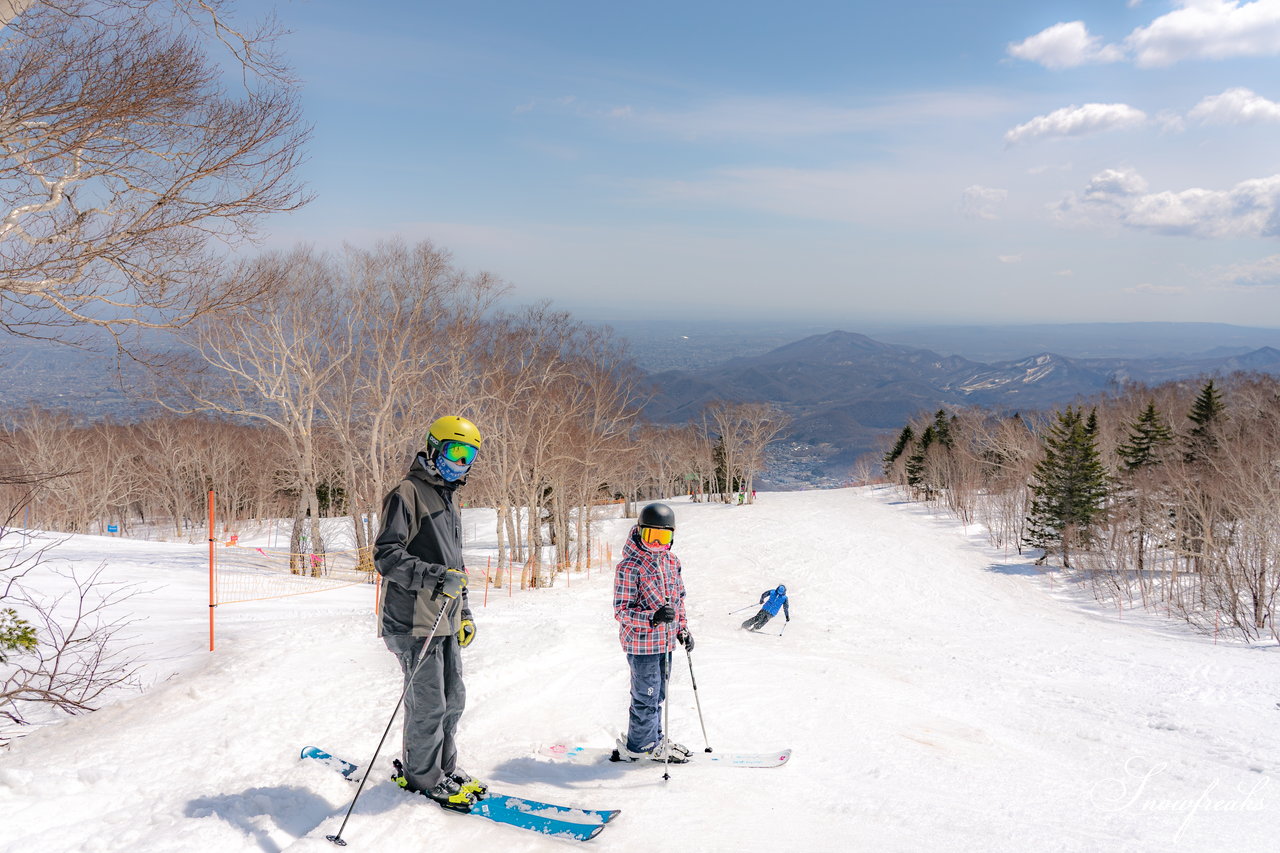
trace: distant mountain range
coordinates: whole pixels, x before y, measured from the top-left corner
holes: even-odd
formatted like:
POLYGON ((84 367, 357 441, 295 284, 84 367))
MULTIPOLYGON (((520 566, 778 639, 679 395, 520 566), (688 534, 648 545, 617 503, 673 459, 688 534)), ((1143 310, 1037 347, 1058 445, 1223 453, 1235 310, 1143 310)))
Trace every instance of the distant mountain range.
MULTIPOLYGON (((698 323, 682 320, 623 327, 637 363, 649 369, 657 393, 644 412, 653 421, 670 423, 699 418, 704 404, 715 399, 774 401, 795 419, 790 444, 771 460, 771 485, 798 486, 842 481, 858 456, 879 450, 885 436, 895 434, 913 415, 941 408, 983 407, 1001 411, 1046 409, 1130 383, 1155 383, 1245 370, 1280 374, 1280 330, 1202 323, 1086 324, 886 330, 873 336, 842 331, 813 334, 814 327, 771 323, 698 323), (913 340, 938 341, 917 346, 913 340)), ((138 366, 72 348, 8 338, 0 350, 0 419, 32 403, 60 409, 84 420, 135 417, 150 407, 124 390, 141 384, 138 366)))
POLYGON ((1069 358, 1046 351, 1014 360, 985 363, 912 346, 885 343, 855 332, 834 331, 801 339, 756 356, 734 358, 715 366, 689 371, 671 370, 650 375, 657 392, 644 411, 652 421, 674 423, 698 417, 705 403, 715 400, 774 402, 795 419, 791 440, 818 447, 828 473, 848 468, 858 456, 880 449, 882 437, 900 430, 913 415, 942 408, 978 407, 1005 412, 1049 408, 1130 383, 1153 383, 1246 370, 1280 375, 1280 350, 1267 345, 1244 353, 1136 358, 1069 358))

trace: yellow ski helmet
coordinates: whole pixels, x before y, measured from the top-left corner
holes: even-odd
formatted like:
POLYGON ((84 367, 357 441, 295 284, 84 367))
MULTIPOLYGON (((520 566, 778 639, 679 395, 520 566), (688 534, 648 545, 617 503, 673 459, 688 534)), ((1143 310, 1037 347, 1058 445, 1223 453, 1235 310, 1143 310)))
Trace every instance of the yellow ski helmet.
POLYGON ((437 449, 442 442, 450 440, 463 442, 478 448, 482 445, 483 440, 479 430, 473 422, 465 418, 455 415, 441 416, 431 424, 427 437, 427 444, 430 449, 437 449))

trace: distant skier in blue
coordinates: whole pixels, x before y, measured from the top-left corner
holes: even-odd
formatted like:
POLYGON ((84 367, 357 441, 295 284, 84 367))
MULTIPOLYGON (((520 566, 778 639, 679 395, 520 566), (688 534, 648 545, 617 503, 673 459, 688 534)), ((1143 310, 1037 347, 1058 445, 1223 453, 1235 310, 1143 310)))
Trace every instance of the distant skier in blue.
POLYGON ((780 584, 774 589, 763 592, 760 597, 761 608, 758 613, 742 623, 741 628, 753 631, 758 631, 772 618, 778 614, 779 610, 783 610, 787 622, 790 622, 789 603, 785 585, 780 584))

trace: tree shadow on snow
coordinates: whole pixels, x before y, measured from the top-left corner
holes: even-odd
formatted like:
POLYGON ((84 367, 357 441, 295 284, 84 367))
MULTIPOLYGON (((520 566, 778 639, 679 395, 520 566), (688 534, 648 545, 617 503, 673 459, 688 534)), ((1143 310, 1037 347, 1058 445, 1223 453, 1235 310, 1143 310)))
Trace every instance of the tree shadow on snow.
POLYGON ((1046 567, 1037 566, 1032 562, 1010 564, 1006 563, 995 563, 986 567, 990 572, 1007 576, 1042 577, 1047 571, 1046 567))
POLYGON ((198 798, 188 802, 184 814, 191 818, 218 817, 245 833, 266 853, 278 853, 283 847, 273 838, 270 830, 275 829, 294 840, 311 831, 331 814, 332 808, 323 798, 303 788, 277 786, 253 788, 239 794, 227 794, 198 798))

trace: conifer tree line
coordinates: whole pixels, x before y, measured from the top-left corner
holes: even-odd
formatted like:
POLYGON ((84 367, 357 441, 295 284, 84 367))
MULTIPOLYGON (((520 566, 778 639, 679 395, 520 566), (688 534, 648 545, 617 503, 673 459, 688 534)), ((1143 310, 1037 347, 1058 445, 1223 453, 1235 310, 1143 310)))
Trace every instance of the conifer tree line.
POLYGON ((885 476, 914 498, 939 505, 965 522, 984 525, 994 547, 1037 554, 1037 564, 1059 566, 1089 583, 1098 597, 1119 607, 1139 604, 1176 614, 1204 630, 1231 630, 1246 638, 1280 637, 1275 621, 1280 587, 1280 378, 1257 374, 1126 388, 1116 394, 1048 412, 1001 414, 978 410, 937 411, 905 425, 882 458, 885 476))
POLYGON ((68 415, 35 409, 10 414, 0 450, 9 478, 7 504, 27 527, 72 532, 101 532, 114 523, 124 535, 143 525, 196 539, 207 524, 207 489, 215 489, 220 527, 252 519, 293 518, 291 551, 324 551, 321 517, 349 516, 357 548, 367 549, 376 535, 381 498, 404 475, 432 420, 444 413, 459 413, 475 421, 485 437, 481 455, 459 497, 467 504, 496 508, 500 558, 495 580, 504 584, 510 566, 519 564, 521 586, 551 583, 558 568, 582 567, 589 551, 593 508, 616 500, 631 501, 682 494, 729 499, 764 468, 764 448, 784 430, 787 420, 769 404, 717 402, 696 423, 674 426, 649 425, 640 417, 647 390, 623 347, 611 334, 542 305, 513 311, 501 307, 508 288, 488 275, 465 273, 431 242, 386 241, 368 249, 348 246, 331 252, 308 246, 264 256, 236 274, 256 277, 266 295, 247 306, 193 323, 180 334, 180 347, 147 360, 164 364, 138 396, 156 401, 156 413, 130 422, 76 423, 68 415))

